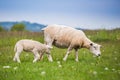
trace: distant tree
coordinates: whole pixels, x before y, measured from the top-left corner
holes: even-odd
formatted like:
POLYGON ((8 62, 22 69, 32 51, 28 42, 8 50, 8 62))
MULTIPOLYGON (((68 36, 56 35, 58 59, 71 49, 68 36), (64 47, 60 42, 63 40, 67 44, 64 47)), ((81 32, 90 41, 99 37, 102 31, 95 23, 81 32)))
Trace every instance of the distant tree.
POLYGON ((0 27, 0 32, 2 31, 6 31, 5 30, 1 25, 0 27))
POLYGON ((16 24, 11 27, 11 31, 25 31, 25 25, 21 23, 17 24, 16 24))

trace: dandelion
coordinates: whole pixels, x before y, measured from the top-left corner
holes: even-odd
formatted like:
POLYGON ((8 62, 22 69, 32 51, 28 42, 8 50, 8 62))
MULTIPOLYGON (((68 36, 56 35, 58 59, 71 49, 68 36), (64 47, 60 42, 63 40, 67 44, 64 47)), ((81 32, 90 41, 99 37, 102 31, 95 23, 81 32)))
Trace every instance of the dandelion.
POLYGON ((3 66, 3 68, 10 68, 10 66, 3 66))
POLYGON ((60 64, 60 61, 57 61, 58 64, 60 64))
POLYGON ((114 67, 112 70, 113 71, 115 71, 114 67))
POLYGON ((98 73, 95 71, 93 71, 93 74, 96 75, 98 73))
POLYGON ((108 70, 108 68, 106 67, 103 69, 108 70))
POLYGON ((58 67, 62 67, 63 66, 59 64, 58 67))
POLYGON ((45 75, 46 73, 47 72, 43 71, 42 70, 41 75, 45 75))
POLYGON ((12 69, 16 70, 18 69, 18 68, 17 66, 12 69))

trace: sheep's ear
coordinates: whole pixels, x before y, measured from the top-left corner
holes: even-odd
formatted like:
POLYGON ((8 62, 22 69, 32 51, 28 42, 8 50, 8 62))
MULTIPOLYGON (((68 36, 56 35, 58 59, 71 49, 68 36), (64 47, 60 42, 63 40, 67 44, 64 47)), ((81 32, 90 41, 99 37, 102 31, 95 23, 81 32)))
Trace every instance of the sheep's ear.
POLYGON ((99 46, 102 47, 102 45, 99 46))
POLYGON ((90 43, 90 46, 93 46, 93 43, 90 43))

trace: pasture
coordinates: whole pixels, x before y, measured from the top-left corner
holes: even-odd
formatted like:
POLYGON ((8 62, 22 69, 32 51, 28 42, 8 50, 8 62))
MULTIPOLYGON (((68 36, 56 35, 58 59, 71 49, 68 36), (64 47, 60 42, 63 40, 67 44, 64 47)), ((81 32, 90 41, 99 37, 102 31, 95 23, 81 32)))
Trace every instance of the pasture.
POLYGON ((116 29, 114 30, 94 30, 84 31, 89 38, 93 41, 102 45, 101 51, 102 53, 100 58, 96 57, 95 57, 91 54, 89 50, 85 49, 80 49, 79 52, 79 62, 75 62, 75 60, 74 49, 72 52, 68 57, 67 61, 65 62, 62 60, 65 54, 67 49, 61 49, 54 47, 51 52, 54 61, 53 62, 49 62, 46 55, 45 53, 44 56, 43 60, 39 61, 36 63, 32 63, 33 58, 33 54, 28 52, 22 52, 21 56, 20 54, 21 64, 18 63, 13 61, 14 54, 14 46, 17 41, 21 39, 31 39, 39 41, 42 43, 44 43, 43 37, 43 33, 37 32, 0 32, 0 80, 119 80, 120 78, 120 29, 116 29))

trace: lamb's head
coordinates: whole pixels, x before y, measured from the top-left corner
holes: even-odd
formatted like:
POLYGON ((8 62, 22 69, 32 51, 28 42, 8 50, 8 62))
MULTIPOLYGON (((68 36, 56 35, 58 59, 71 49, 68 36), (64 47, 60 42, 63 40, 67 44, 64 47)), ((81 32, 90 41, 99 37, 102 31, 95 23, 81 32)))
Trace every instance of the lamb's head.
POLYGON ((50 50, 54 47, 47 45, 46 45, 46 53, 50 53, 50 50))
POLYGON ((95 43, 91 43, 90 46, 90 51, 96 56, 100 56, 101 54, 101 53, 100 49, 101 45, 95 43))

